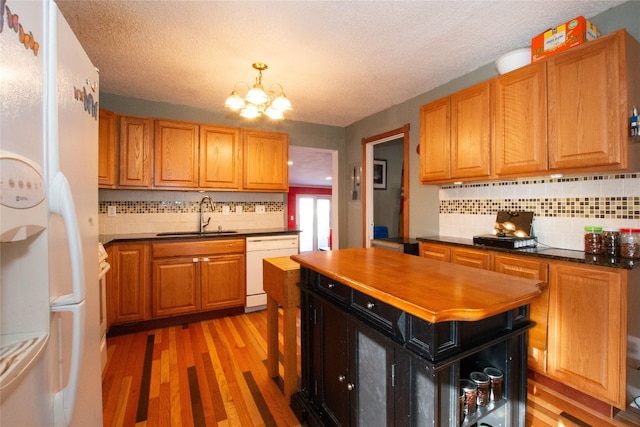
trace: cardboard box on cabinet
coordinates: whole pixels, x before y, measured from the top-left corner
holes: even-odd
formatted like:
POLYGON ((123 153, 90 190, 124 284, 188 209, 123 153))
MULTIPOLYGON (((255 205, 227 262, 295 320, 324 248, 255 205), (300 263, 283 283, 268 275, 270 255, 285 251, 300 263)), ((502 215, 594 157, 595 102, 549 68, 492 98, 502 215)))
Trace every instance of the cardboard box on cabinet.
POLYGON ((599 37, 600 33, 597 27, 588 20, 581 16, 577 17, 558 26, 550 29, 532 38, 531 53, 532 62, 537 61, 599 37))

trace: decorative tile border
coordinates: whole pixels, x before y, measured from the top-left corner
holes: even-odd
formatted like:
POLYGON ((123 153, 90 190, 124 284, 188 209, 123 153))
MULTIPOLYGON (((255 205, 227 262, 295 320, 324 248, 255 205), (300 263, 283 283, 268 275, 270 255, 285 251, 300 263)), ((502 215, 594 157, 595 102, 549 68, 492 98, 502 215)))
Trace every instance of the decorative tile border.
POLYGON ((463 200, 440 200, 439 214, 458 214, 493 215, 500 211, 533 211, 536 217, 594 218, 609 219, 628 219, 635 220, 640 219, 640 197, 581 197, 576 198, 552 198, 530 199, 513 199, 463 200))
POLYGON ((471 188, 494 187, 520 185, 543 184, 585 181, 600 181, 607 180, 630 179, 636 179, 640 178, 640 173, 630 173, 626 174, 601 175, 587 176, 563 177, 557 178, 543 177, 537 178, 512 180, 489 182, 472 182, 461 185, 442 185, 440 188, 444 190, 462 188, 471 188))
MULTIPOLYGON (((101 201, 99 204, 99 214, 107 215, 108 206, 116 206, 118 214, 145 214, 156 213, 160 214, 169 213, 199 213, 200 209, 199 202, 175 201, 171 202, 155 201, 101 201)), ((231 213, 235 212, 236 206, 241 206, 244 213, 255 213, 257 205, 265 206, 265 212, 284 212, 284 202, 228 202, 224 203, 220 202, 213 202, 213 213, 217 213, 222 214, 223 206, 229 206, 231 213)), ((211 211, 208 207, 206 211, 211 211)))

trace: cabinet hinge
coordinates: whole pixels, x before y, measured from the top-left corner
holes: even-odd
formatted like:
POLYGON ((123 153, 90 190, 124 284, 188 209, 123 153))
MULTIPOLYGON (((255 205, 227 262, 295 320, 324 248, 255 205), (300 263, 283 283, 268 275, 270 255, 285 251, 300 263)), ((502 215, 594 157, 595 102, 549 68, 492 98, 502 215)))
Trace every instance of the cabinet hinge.
POLYGON ((395 369, 396 365, 394 364, 392 364, 391 367, 391 386, 394 387, 395 387, 395 369))

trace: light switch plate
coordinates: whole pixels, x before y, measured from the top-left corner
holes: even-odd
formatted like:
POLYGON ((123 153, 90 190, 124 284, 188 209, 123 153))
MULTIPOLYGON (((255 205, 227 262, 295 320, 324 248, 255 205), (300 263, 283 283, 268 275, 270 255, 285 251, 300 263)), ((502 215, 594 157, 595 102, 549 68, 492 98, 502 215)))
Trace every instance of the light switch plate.
POLYGON ((235 208, 235 213, 238 214, 242 214, 243 210, 243 209, 242 205, 236 205, 235 208))
POLYGON ((256 205, 256 209, 255 207, 256 213, 260 214, 264 214, 265 212, 265 206, 263 205, 256 205))
POLYGON ((109 205, 111 206, 108 206, 108 211, 107 213, 108 217, 115 217, 117 213, 117 207, 113 205, 109 205))
POLYGON ((225 215, 229 215, 230 211, 230 206, 226 205, 223 205, 222 208, 222 214, 225 215))

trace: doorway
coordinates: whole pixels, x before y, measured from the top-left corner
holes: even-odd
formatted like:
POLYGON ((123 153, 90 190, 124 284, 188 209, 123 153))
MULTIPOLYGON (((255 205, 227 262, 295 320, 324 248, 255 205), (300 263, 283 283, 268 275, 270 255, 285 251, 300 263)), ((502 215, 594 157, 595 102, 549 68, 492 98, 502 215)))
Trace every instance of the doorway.
POLYGON ((374 177, 373 173, 374 165, 374 145, 402 139, 403 161, 404 169, 402 175, 402 185, 400 207, 400 216, 399 220, 402 224, 399 230, 398 238, 409 238, 409 128, 409 124, 405 124, 402 128, 395 129, 385 133, 362 139, 363 176, 364 178, 362 183, 363 193, 363 247, 367 248, 371 246, 371 241, 374 236, 374 177))
POLYGON ((322 195, 298 194, 296 202, 299 221, 298 228, 300 231, 299 248, 301 253, 322 250, 330 250, 332 245, 331 226, 331 197, 322 195))

